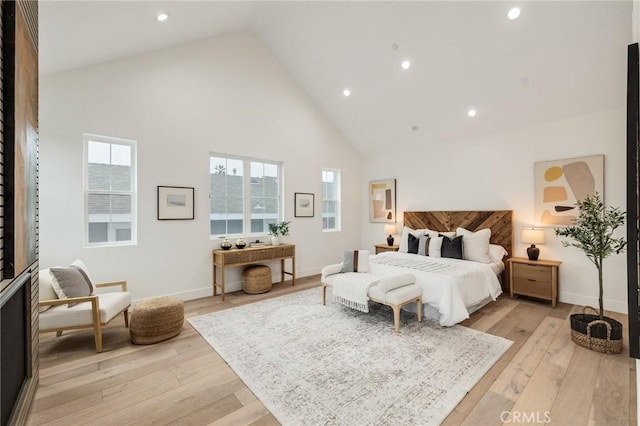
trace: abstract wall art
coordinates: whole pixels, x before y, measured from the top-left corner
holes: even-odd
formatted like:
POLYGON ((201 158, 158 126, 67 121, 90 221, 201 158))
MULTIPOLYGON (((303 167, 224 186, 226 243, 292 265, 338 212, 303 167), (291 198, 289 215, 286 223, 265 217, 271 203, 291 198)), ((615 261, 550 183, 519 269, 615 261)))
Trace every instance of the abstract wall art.
POLYGON ((376 223, 396 223, 396 179, 388 179, 390 180, 371 181, 369 185, 369 221, 376 223))
POLYGON ((584 200, 588 196, 597 193, 603 195, 604 183, 604 155, 540 162, 534 163, 534 171, 535 225, 540 226, 546 226, 551 227, 572 225, 579 213, 574 203, 584 200))

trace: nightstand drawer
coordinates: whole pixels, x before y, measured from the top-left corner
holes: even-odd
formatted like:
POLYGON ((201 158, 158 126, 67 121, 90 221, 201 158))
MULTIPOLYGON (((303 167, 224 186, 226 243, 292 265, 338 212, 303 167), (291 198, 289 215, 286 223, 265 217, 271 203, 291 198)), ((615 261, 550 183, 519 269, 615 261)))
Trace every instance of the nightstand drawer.
POLYGON ((526 278, 513 277, 513 293, 547 299, 552 299, 552 286, 550 285, 550 281, 543 281, 526 278))
POLYGON ((550 267, 541 265, 532 265, 516 263, 513 265, 513 269, 512 273, 514 278, 528 279, 533 280, 547 282, 551 282, 552 278, 552 270, 550 267))
POLYGON ((517 295, 521 295, 550 300, 555 308, 558 295, 558 284, 559 266, 561 262, 550 260, 542 260, 536 261, 518 257, 514 257, 507 260, 510 267, 510 292, 512 298, 517 295))

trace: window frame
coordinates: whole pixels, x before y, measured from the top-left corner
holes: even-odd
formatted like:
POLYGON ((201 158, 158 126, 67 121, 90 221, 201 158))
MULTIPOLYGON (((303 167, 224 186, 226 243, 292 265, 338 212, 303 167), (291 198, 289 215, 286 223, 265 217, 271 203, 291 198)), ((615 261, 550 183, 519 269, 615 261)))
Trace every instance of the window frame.
POLYGON ((256 238, 268 236, 268 231, 256 232, 251 232, 251 162, 255 162, 274 165, 277 167, 278 179, 278 200, 276 204, 278 207, 276 222, 284 221, 284 167, 282 161, 278 161, 253 157, 225 154, 219 152, 209 151, 209 176, 211 176, 210 164, 213 157, 242 161, 244 173, 243 178, 243 213, 242 217, 243 225, 243 232, 237 233, 220 235, 211 233, 211 218, 212 212, 211 207, 212 191, 210 177, 209 180, 209 198, 208 219, 209 236, 210 240, 217 240, 225 238, 256 238))
MULTIPOLYGON (((137 141, 133 140, 93 134, 87 133, 83 133, 83 194, 84 198, 83 227, 83 244, 84 248, 103 247, 132 246, 137 244, 137 141), (131 195, 131 239, 126 241, 89 242, 89 194, 110 195, 131 195), (106 190, 93 190, 89 189, 89 142, 107 143, 111 145, 116 145, 127 146, 131 148, 131 186, 130 191, 106 190)), ((112 225, 112 221, 109 220, 107 228, 108 235, 115 235, 118 229, 112 225)))
POLYGON ((325 228, 324 225, 324 200, 325 202, 324 193, 324 175, 321 176, 322 180, 321 207, 322 228, 322 232, 340 232, 341 230, 341 173, 340 169, 324 167, 322 169, 322 175, 326 172, 330 172, 334 173, 334 177, 336 178, 336 182, 334 182, 335 187, 335 194, 336 198, 332 199, 328 199, 325 201, 332 201, 336 203, 335 222, 335 227, 331 228, 325 228))

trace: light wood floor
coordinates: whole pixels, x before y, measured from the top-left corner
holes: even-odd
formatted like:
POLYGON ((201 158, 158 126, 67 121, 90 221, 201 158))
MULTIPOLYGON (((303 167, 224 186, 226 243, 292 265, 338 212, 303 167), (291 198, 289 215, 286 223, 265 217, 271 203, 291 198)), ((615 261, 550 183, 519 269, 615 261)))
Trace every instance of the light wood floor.
MULTIPOLYGON (((49 424, 56 425, 161 425, 166 424, 189 425, 270 425, 278 422, 209 345, 185 322, 184 329, 178 337, 156 345, 135 346, 130 343, 128 332, 120 319, 104 329, 104 353, 96 354, 93 348, 93 336, 90 330, 70 331, 57 338, 54 333, 41 335, 40 358, 40 384, 29 421, 31 425, 49 424)), ((627 345, 621 355, 603 355, 577 346, 570 341, 568 315, 579 308, 561 303, 553 310, 548 303, 520 299, 512 300, 504 295, 467 319, 462 325, 513 340, 514 344, 469 393, 444 422, 448 425, 489 425, 545 422, 547 416, 554 425, 636 425, 636 403, 635 362, 629 358, 627 345)), ((265 295, 228 294, 224 303, 218 297, 185 302, 185 315, 190 317, 318 286, 319 276, 298 279, 296 286, 281 284, 265 295)), ((613 313, 614 317, 626 325, 626 316, 613 313)))

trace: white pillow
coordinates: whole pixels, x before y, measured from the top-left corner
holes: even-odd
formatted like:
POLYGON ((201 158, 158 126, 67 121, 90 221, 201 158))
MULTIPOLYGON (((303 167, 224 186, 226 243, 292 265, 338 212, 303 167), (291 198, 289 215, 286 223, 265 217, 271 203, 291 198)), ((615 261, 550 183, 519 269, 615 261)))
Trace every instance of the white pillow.
POLYGON ((456 235, 463 235, 463 259, 484 263, 491 263, 491 258, 489 254, 489 243, 491 234, 491 230, 487 228, 474 232, 469 231, 463 228, 457 228, 456 235))
POLYGON ((508 253, 504 247, 500 245, 493 244, 489 244, 489 255, 493 263, 500 264, 502 261, 505 255, 509 254, 508 253))
POLYGON ((431 237, 427 235, 420 238, 418 252, 417 254, 422 255, 427 255, 431 257, 441 257, 441 249, 443 237, 431 237), (427 241, 428 243, 428 251, 427 248, 427 241))
POLYGON ((441 250, 444 237, 431 237, 429 245, 429 257, 433 257, 438 258, 442 257, 441 254, 441 250))
POLYGON ((425 229, 414 230, 410 228, 405 226, 402 231, 402 234, 398 251, 402 253, 408 253, 408 236, 410 233, 419 239, 421 237, 425 235, 425 229))

